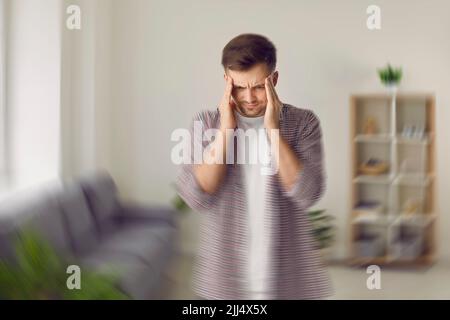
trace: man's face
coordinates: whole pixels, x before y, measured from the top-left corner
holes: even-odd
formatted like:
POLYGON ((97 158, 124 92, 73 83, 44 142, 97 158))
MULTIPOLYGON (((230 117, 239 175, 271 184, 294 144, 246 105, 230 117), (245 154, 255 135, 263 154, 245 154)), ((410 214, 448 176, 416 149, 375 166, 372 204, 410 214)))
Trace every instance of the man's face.
MULTIPOLYGON (((227 74, 233 79, 233 84, 232 97, 237 106, 238 112, 247 117, 256 117, 264 115, 267 104, 267 100, 265 86, 265 79, 270 73, 265 63, 254 65, 251 69, 244 71, 239 71, 227 70, 228 73, 224 75, 225 81, 227 78, 227 74)), ((273 80, 274 86, 277 84, 278 72, 273 72, 273 80)))

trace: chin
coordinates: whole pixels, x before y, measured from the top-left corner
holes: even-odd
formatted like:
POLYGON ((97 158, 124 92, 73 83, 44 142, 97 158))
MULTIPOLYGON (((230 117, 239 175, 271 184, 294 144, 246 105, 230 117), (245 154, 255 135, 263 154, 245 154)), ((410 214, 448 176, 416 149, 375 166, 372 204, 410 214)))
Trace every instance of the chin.
POLYGON ((251 112, 246 112, 246 115, 250 117, 257 117, 265 115, 260 111, 257 112, 253 111, 249 111, 251 112))
POLYGON ((243 110, 245 115, 251 117, 261 116, 264 115, 265 108, 249 109, 244 107, 243 110))

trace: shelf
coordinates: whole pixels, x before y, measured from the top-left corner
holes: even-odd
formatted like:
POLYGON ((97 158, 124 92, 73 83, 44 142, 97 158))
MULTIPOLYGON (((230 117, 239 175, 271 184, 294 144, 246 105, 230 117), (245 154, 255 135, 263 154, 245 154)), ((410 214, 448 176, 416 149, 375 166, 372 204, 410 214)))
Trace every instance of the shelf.
POLYGON ((350 259, 349 264, 352 265, 366 265, 370 264, 379 265, 384 265, 386 262, 386 256, 381 256, 383 257, 354 257, 350 259))
POLYGON ((367 223, 379 225, 388 225, 394 222, 397 217, 393 215, 389 215, 384 213, 372 214, 367 214, 363 213, 365 214, 356 214, 353 218, 351 222, 352 224, 356 224, 367 223))
POLYGON ((370 184, 384 184, 388 185, 392 183, 395 185, 400 185, 411 186, 424 187, 428 186, 431 181, 433 176, 425 174, 419 174, 409 173, 407 174, 397 174, 394 179, 391 174, 385 174, 376 176, 366 175, 359 175, 353 179, 353 183, 363 184, 361 183, 370 184))
POLYGON ((361 143, 389 143, 393 140, 390 134, 377 134, 373 135, 363 134, 359 134, 354 138, 354 142, 361 143))
POLYGON ((427 224, 433 221, 437 218, 437 214, 427 213, 418 213, 410 214, 405 212, 401 212, 397 214, 389 214, 384 212, 372 213, 358 213, 361 211, 353 209, 353 213, 352 222, 371 222, 380 221, 398 223, 402 222, 421 223, 425 223, 427 224))
POLYGON ((384 174, 382 175, 375 176, 365 175, 360 175, 353 179, 353 182, 356 183, 377 184, 384 184, 388 185, 393 181, 391 176, 388 174, 384 174))
POLYGON ((435 97, 431 94, 389 94, 368 94, 352 95, 350 99, 351 109, 350 115, 352 150, 352 161, 351 202, 353 206, 350 210, 349 222, 351 226, 350 239, 350 257, 354 264, 369 264, 410 266, 431 263, 435 256, 436 245, 435 240, 437 213, 435 213, 435 201, 436 187, 434 182, 435 176, 435 97), (361 164, 371 160, 379 160, 388 164, 389 168, 382 175, 363 175, 359 169, 361 164), (422 251, 417 251, 418 243, 399 243, 395 239, 403 232, 418 233, 425 232, 422 251), (418 132, 423 134, 409 137, 403 133, 418 132), (415 214, 406 213, 409 210, 415 210, 415 214), (375 132, 367 135, 366 132, 375 132))
POLYGON ((401 267, 413 265, 429 265, 435 261, 435 256, 430 254, 425 254, 414 259, 407 259, 395 258, 388 255, 383 256, 379 257, 354 257, 349 260, 349 265, 364 265, 373 264, 378 265, 401 266, 401 267))
POLYGON ((401 144, 421 145, 428 145, 430 142, 430 136, 428 135, 423 136, 425 137, 419 138, 408 138, 403 136, 399 134, 395 138, 394 143, 401 144))
POLYGON ((384 133, 382 134, 359 134, 354 137, 354 142, 359 143, 389 143, 393 142, 397 144, 402 144, 423 145, 427 145, 430 143, 431 137, 430 135, 425 135, 420 138, 411 137, 411 138, 398 134, 394 138, 388 133, 384 133))
POLYGON ((393 182, 394 185, 412 186, 417 187, 426 187, 429 185, 431 178, 429 175, 425 174, 419 174, 409 173, 407 174, 401 174, 397 175, 393 182))
POLYGON ((388 256, 385 258, 385 262, 391 264, 389 265, 394 265, 405 266, 413 264, 418 265, 428 265, 434 262, 435 258, 433 255, 429 255, 425 254, 413 259, 411 259, 397 258, 388 256))
POLYGON ((398 217, 394 220, 393 225, 396 225, 404 223, 409 224, 419 225, 423 227, 424 227, 435 221, 437 216, 434 214, 418 213, 414 214, 400 213, 398 217))

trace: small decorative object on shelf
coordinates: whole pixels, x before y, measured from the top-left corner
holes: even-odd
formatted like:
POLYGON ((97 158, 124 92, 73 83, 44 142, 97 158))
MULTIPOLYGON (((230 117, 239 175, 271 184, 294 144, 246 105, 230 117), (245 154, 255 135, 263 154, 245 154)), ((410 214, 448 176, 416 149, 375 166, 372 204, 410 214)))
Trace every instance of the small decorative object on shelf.
POLYGON ((388 165, 385 161, 375 158, 370 158, 370 159, 363 163, 359 166, 359 170, 361 174, 370 175, 379 175, 384 173, 388 170, 389 166, 388 165))
POLYGON ((422 206, 422 201, 419 199, 414 198, 410 198, 404 203, 403 208, 404 215, 405 214, 410 215, 419 213, 419 211, 422 206))
POLYGON ((366 120, 364 127, 364 134, 368 135, 372 135, 377 133, 377 126, 375 118, 371 117, 368 117, 366 120))
POLYGON ((383 204, 378 201, 361 201, 357 203, 353 209, 353 211, 356 215, 357 213, 358 219, 354 220, 359 222, 364 221, 376 221, 382 216, 384 209, 384 208, 383 204))
POLYGON ((412 139, 410 138, 421 139, 424 137, 424 127, 422 126, 417 126, 413 125, 405 124, 403 128, 402 135, 402 137, 412 139))
POLYGON ((391 91, 396 92, 399 84, 402 78, 402 69, 400 68, 396 68, 394 69, 389 63, 386 68, 380 69, 378 69, 378 73, 381 81, 385 86, 391 90, 391 91))
POLYGON ((358 202, 354 209, 355 212, 362 213, 382 213, 384 209, 382 204, 378 201, 361 201, 359 202, 358 202))

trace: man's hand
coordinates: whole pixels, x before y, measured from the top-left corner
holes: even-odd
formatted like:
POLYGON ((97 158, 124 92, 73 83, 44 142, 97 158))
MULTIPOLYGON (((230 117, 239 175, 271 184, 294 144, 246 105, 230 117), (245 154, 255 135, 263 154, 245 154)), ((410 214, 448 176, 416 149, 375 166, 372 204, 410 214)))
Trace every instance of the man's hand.
POLYGON ((282 107, 282 103, 277 96, 273 83, 272 75, 271 75, 265 79, 265 85, 267 100, 268 100, 264 120, 264 124, 267 131, 267 135, 271 143, 275 143, 276 154, 274 155, 276 164, 278 167, 278 174, 281 180, 282 184, 286 191, 291 191, 296 182, 297 177, 300 171, 303 170, 303 166, 295 153, 291 147, 279 133, 275 136, 278 138, 272 142, 272 129, 280 129, 280 111, 282 107))
POLYGON ((231 129, 235 129, 236 125, 236 119, 235 121, 234 111, 236 106, 232 98, 231 94, 233 87, 233 81, 231 77, 227 75, 227 82, 225 90, 224 95, 221 102, 219 108, 220 114, 221 130, 231 129))
POLYGON ((215 193, 219 188, 226 174, 226 158, 228 147, 227 139, 229 133, 232 136, 233 132, 226 133, 227 129, 235 129, 236 123, 234 112, 236 106, 232 100, 231 94, 233 86, 233 79, 228 75, 226 78, 227 82, 223 97, 219 107, 220 115, 220 129, 222 134, 220 139, 214 140, 213 145, 208 154, 204 155, 208 161, 202 163, 195 166, 194 173, 197 180, 202 190, 209 194, 215 193), (214 160, 220 160, 220 156, 221 154, 223 162, 218 162, 214 160), (221 153, 217 154, 215 153, 221 151, 221 153))
POLYGON ((268 100, 266 109, 265 113, 264 122, 265 127, 268 131, 272 129, 279 129, 279 121, 280 111, 282 106, 282 102, 279 99, 275 90, 273 83, 272 74, 265 79, 265 87, 267 99, 268 100))

